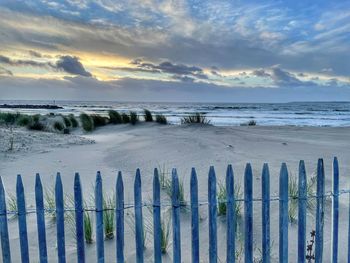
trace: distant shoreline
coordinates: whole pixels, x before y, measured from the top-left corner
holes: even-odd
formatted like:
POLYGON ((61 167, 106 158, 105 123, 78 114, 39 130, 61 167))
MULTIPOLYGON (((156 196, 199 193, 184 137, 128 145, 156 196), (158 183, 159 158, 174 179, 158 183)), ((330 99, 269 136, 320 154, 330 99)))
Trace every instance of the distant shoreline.
POLYGON ((44 105, 26 104, 27 105, 19 104, 2 104, 1 106, 0 104, 0 108, 18 109, 63 109, 63 107, 55 105, 47 105, 49 104, 44 105))

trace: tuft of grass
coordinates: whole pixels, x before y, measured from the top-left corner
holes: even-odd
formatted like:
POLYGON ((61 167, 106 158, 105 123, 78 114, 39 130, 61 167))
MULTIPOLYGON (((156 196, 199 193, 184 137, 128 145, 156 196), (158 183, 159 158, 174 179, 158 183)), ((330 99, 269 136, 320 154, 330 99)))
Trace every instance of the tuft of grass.
POLYGON ((130 113, 130 122, 133 126, 134 125, 139 121, 139 118, 136 112, 132 111, 130 113))
POLYGON ((70 118, 66 116, 62 116, 65 127, 68 128, 72 127, 72 124, 70 118))
POLYGON ((153 122, 153 118, 152 114, 149 110, 145 109, 144 110, 144 118, 146 122, 153 122))
POLYGON ((85 242, 88 244, 92 244, 93 242, 93 227, 92 220, 90 216, 90 212, 86 211, 84 213, 84 232, 85 242))
POLYGON ((169 179, 167 178, 170 176, 170 172, 168 168, 167 168, 165 164, 161 165, 163 166, 158 165, 158 171, 159 175, 160 185, 162 189, 165 189, 167 185, 169 179))
POLYGON ((208 120, 204 114, 200 113, 195 113, 195 114, 183 117, 181 120, 181 124, 210 124, 210 120, 208 120))
POLYGON ((156 121, 157 123, 166 125, 168 123, 166 117, 164 115, 160 114, 159 114, 157 115, 156 116, 156 121))
POLYGON ((11 218, 15 218, 17 217, 17 210, 18 212, 17 204, 17 200, 16 196, 10 193, 8 195, 7 203, 8 207, 8 211, 15 212, 16 212, 15 214, 14 212, 11 218))
POLYGON ((93 121, 94 125, 94 127, 96 127, 105 126, 107 123, 107 118, 97 114, 94 114, 90 115, 93 121))
POLYGON ((68 117, 71 123, 71 127, 73 128, 77 128, 79 125, 79 124, 76 118, 73 114, 69 114, 68 117))
POLYGON ((292 223, 296 223, 297 219, 298 198, 299 191, 298 190, 298 182, 296 177, 294 176, 289 176, 288 189, 288 195, 290 199, 288 210, 289 220, 292 223))
MULTIPOLYGON (((187 206, 187 202, 185 198, 184 187, 184 183, 183 179, 179 177, 179 191, 178 193, 180 205, 181 207, 185 207, 187 206)), ((170 178, 166 178, 165 181, 165 187, 164 189, 169 198, 172 199, 172 181, 170 178)))
POLYGON ((27 115, 25 115, 21 114, 17 120, 16 123, 19 126, 27 126, 33 122, 31 121, 33 121, 31 116, 27 115))
POLYGON ((50 187, 46 189, 44 193, 44 203, 45 209, 47 209, 50 217, 53 221, 56 219, 56 215, 55 208, 56 210, 55 199, 55 194, 54 187, 50 187))
POLYGON ((7 126, 13 125, 15 124, 17 119, 19 118, 20 114, 18 113, 0 113, 0 123, 4 123, 7 126))
POLYGON ((63 131, 64 127, 63 123, 62 123, 59 121, 55 121, 53 125, 54 129, 59 131, 63 131))
POLYGON ((162 254, 166 254, 170 245, 170 218, 168 214, 164 219, 164 215, 162 218, 161 225, 161 250, 162 254))
MULTIPOLYGON (((148 217, 143 216, 142 224, 143 232, 143 236, 142 234, 143 240, 143 244, 144 250, 146 247, 148 233, 152 233, 152 229, 151 224, 147 218, 148 217), (146 219, 146 224, 145 222, 146 219)), ((132 231, 134 235, 136 234, 135 223, 135 217, 134 213, 127 212, 126 215, 125 221, 128 225, 132 231)))
POLYGON ((227 190, 225 185, 221 182, 219 182, 218 187, 219 185, 218 194, 217 192, 218 206, 218 216, 225 215, 226 215, 227 207, 227 190))
POLYGON ((105 196, 103 199, 103 210, 104 208, 103 215, 104 231, 106 240, 109 240, 114 238, 114 234, 115 224, 114 226, 115 205, 114 198, 110 196, 105 195, 105 196))
POLYGON ((82 113, 81 115, 80 113, 80 118, 83 130, 87 132, 90 132, 94 130, 94 122, 92 118, 88 114, 84 113, 82 113))
POLYGON ((122 117, 118 112, 114 110, 111 110, 108 112, 109 116, 110 123, 115 124, 121 124, 123 122, 122 117))
POLYGON ((122 113, 121 117, 122 115, 122 121, 124 124, 129 123, 130 123, 130 116, 128 114, 124 113, 122 113))

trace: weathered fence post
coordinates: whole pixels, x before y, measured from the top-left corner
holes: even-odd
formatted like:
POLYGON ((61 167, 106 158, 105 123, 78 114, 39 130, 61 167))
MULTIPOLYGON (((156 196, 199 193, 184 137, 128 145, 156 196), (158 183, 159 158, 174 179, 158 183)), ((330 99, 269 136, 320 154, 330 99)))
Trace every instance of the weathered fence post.
POLYGON ((85 261, 85 255, 84 234, 84 214, 83 201, 81 185, 79 173, 75 173, 74 184, 74 199, 75 211, 76 231, 77 253, 77 262, 80 263, 84 263, 85 261))
POLYGON ((245 235, 244 243, 245 245, 244 249, 245 259, 245 263, 253 263, 253 180, 252 169, 250 164, 249 162, 246 166, 245 170, 244 179, 244 217, 245 217, 244 221, 245 227, 244 231, 245 235))
POLYGON ((65 249, 65 240, 64 219, 64 205, 63 188, 60 173, 57 173, 55 187, 55 192, 56 214, 56 219, 57 241, 57 245, 58 263, 64 263, 66 262, 65 249))
POLYGON ((0 177, 0 231, 1 241, 2 255, 2 259, 3 263, 11 263, 11 258, 10 247, 8 229, 7 215, 6 202, 5 192, 1 176, 0 177))
POLYGON ((173 240, 173 263, 181 263, 181 244, 180 225, 180 212, 181 206, 180 208, 179 193, 179 182, 177 173, 176 169, 172 169, 172 208, 173 240))
POLYGON ((208 197, 209 219, 209 262, 212 263, 216 263, 217 261, 217 203, 216 178, 215 171, 213 166, 211 166, 209 171, 208 182, 208 197))
POLYGON ((141 176, 140 171, 141 170, 137 169, 136 174, 134 185, 134 199, 135 205, 134 210, 135 208, 135 225, 136 257, 136 261, 139 263, 143 263, 144 261, 143 251, 144 249, 144 244, 143 225, 142 204, 142 199, 141 180, 141 176))
POLYGON ((157 168, 154 169, 153 186, 153 218, 154 240, 154 262, 157 263, 161 263, 162 261, 161 252, 162 254, 161 247, 161 234, 162 236, 161 229, 161 222, 160 191, 160 185, 158 172, 157 168))
POLYGON ((104 233, 103 212, 103 200, 102 179, 101 174, 98 170, 95 185, 95 198, 96 220, 96 242, 97 258, 97 262, 99 263, 103 263, 104 261, 104 233))
POLYGON ((192 168, 191 173, 190 185, 191 205, 191 228, 192 258, 192 263, 199 263, 199 224, 198 193, 198 183, 195 168, 192 168))
POLYGON ((325 197, 324 196, 325 188, 324 179, 325 181, 324 168, 323 159, 319 159, 318 161, 317 170, 317 198, 316 219, 316 226, 315 247, 315 263, 319 263, 323 262, 323 239, 324 219, 324 201, 325 197))
POLYGON ((280 171, 279 194, 279 262, 284 263, 288 263, 288 221, 289 223, 288 216, 288 174, 287 167, 285 163, 282 163, 281 171, 280 171))
POLYGON ((227 213, 226 211, 227 230, 226 239, 227 237, 226 243, 227 241, 226 262, 229 263, 234 263, 235 261, 235 243, 236 223, 235 206, 234 185, 234 181, 233 170, 231 165, 228 165, 226 173, 226 182, 227 202, 226 207, 227 213))
POLYGON ((124 257, 124 188, 123 183, 122 174, 119 170, 116 186, 116 240, 116 249, 117 263, 123 263, 125 262, 124 257))
POLYGON ((333 187, 332 210, 332 262, 334 263, 338 262, 338 235, 339 213, 339 172, 338 161, 336 157, 334 157, 333 164, 333 187))
POLYGON ((270 261, 270 179, 269 168, 267 163, 266 162, 263 166, 262 175, 262 182, 261 180, 262 186, 262 262, 265 263, 269 263, 270 261))
POLYGON ((305 167, 304 161, 301 160, 299 163, 299 168, 298 191, 298 262, 303 263, 307 262, 306 261, 306 221, 307 195, 307 183, 305 167))
POLYGON ((20 175, 17 175, 17 182, 16 186, 17 200, 18 218, 19 236, 20 242, 21 258, 22 263, 29 262, 28 236, 27 235, 26 210, 25 197, 23 183, 20 175))
POLYGON ((40 176, 39 174, 36 174, 35 187, 36 210, 37 221, 38 239, 39 251, 39 255, 40 263, 46 263, 48 262, 47 255, 46 232, 45 223, 45 212, 43 196, 43 190, 41 181, 40 176))

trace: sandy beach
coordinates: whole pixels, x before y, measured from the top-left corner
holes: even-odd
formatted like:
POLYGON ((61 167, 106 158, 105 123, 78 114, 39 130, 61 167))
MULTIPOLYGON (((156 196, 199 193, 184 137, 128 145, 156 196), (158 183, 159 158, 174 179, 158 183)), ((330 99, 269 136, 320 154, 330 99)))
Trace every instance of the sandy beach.
MULTIPOLYGON (((133 202, 133 181, 136 168, 141 168, 144 201, 150 201, 152 194, 152 183, 153 171, 155 167, 177 168, 179 176, 184 181, 185 197, 189 201, 189 187, 190 171, 192 167, 196 167, 199 183, 199 199, 203 201, 207 200, 207 177, 210 164, 215 166, 218 182, 224 182, 226 166, 231 163, 234 169, 236 185, 241 185, 243 191, 243 171, 247 162, 252 163, 254 179, 254 197, 261 197, 261 172, 263 163, 269 163, 271 178, 271 195, 277 195, 279 170, 282 162, 286 162, 291 176, 297 176, 298 160, 305 160, 308 176, 314 175, 318 158, 324 158, 326 175, 326 191, 331 190, 331 170, 333 157, 338 156, 340 165, 340 189, 347 188, 350 158, 350 128, 276 126, 272 127, 253 126, 249 127, 217 127, 209 125, 164 125, 141 123, 134 126, 128 125, 110 125, 100 128, 89 134, 76 131, 69 135, 15 129, 14 151, 8 152, 8 130, 0 128, 0 173, 7 192, 15 193, 15 179, 17 174, 22 174, 26 193, 27 207, 34 207, 34 184, 35 174, 39 172, 45 187, 53 187, 56 172, 61 172, 65 192, 72 193, 74 173, 79 171, 82 181, 85 197, 91 196, 96 171, 102 171, 104 190, 110 193, 114 191, 117 172, 122 170, 127 203, 133 202)), ((348 195, 340 197, 340 261, 344 261, 347 252, 345 239, 347 231, 348 195)), ((208 248, 207 206, 202 206, 200 210, 201 217, 200 230, 201 262, 207 262, 208 248)), ((182 244, 183 262, 190 262, 190 213, 182 212, 182 244)), ((271 237, 273 241, 272 255, 274 259, 278 258, 278 202, 271 203, 271 237)), ((34 263, 38 257, 37 245, 36 218, 35 213, 28 216, 28 227, 31 259, 34 263)), ((255 254, 258 259, 261 245, 261 203, 254 202, 254 224, 255 254)), ((13 261, 18 262, 20 258, 17 220, 12 218, 9 223, 13 261)), ((224 217, 218 217, 218 245, 220 262, 224 262, 226 253, 225 229, 226 223, 224 217)), ((47 217, 47 234, 49 259, 56 261, 55 225, 47 217)), ((327 201, 325 223, 325 260, 330 259, 331 204, 327 201)), ((134 238, 132 230, 126 225, 126 243, 125 250, 127 262, 134 262, 134 238)), ((290 224, 289 237, 290 259, 295 261, 297 224, 290 224)), ((73 234, 66 227, 67 253, 69 263, 76 260, 73 234)), ((111 262, 115 257, 115 239, 105 242, 106 262, 111 262)), ((146 239, 145 262, 153 262, 153 242, 151 232, 146 239)), ((86 248, 88 262, 95 262, 95 242, 86 248)), ((314 218, 310 212, 307 223, 309 231, 314 228, 314 218)), ((168 254, 164 256, 165 263, 171 261, 171 245, 168 254)), ((144 208, 145 218, 151 214, 144 208)), ((162 192, 162 199, 167 199, 166 194, 162 192)))

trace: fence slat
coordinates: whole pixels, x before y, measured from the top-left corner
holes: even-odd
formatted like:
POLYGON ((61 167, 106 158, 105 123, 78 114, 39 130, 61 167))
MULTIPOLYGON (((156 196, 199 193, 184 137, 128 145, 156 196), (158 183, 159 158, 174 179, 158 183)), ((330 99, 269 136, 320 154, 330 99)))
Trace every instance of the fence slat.
POLYGON ((137 262, 142 263, 144 262, 143 249, 144 251, 144 237, 142 208, 142 197, 141 180, 141 176, 140 171, 141 170, 137 169, 136 174, 134 185, 134 189, 135 215, 135 232, 136 252, 136 256, 137 262))
POLYGON ((159 180, 158 169, 156 168, 154 169, 153 188, 153 217, 154 239, 154 262, 156 263, 160 263, 162 262, 161 251, 161 237, 162 233, 161 232, 161 217, 160 196, 160 184, 159 180))
POLYGON ((95 188, 95 198, 96 220, 96 240, 97 258, 97 262, 99 263, 103 263, 104 261, 104 233, 103 212, 103 200, 102 179, 101 174, 98 170, 96 177, 95 188))
POLYGON ((279 242, 279 262, 284 263, 288 263, 288 174, 287 167, 285 163, 283 163, 281 167, 280 173, 279 190, 279 242))
POLYGON ((60 173, 57 173, 55 187, 55 192, 56 214, 56 221, 57 241, 57 245, 58 263, 65 263, 66 261, 65 248, 65 239, 64 218, 64 206, 63 189, 61 177, 60 173))
POLYGON ((77 262, 80 263, 84 263, 85 261, 85 255, 84 234, 84 214, 83 201, 81 185, 79 173, 75 173, 74 184, 74 199, 75 211, 76 231, 77 253, 77 262))
POLYGON ((40 263, 48 263, 47 254, 46 236, 45 217, 44 203, 43 194, 43 190, 40 175, 36 173, 35 188, 36 212, 37 220, 38 241, 39 249, 39 255, 40 263))
POLYGON ((262 262, 265 263, 269 263, 270 261, 270 199, 270 177, 269 168, 267 163, 266 162, 263 166, 262 177, 262 182, 261 180, 262 186, 262 262))
POLYGON ((123 183, 122 174, 119 170, 118 175, 116 187, 116 240, 116 249, 117 263, 123 263, 125 262, 124 257, 124 188, 123 183))
POLYGON ((177 173, 176 169, 172 169, 172 215, 173 237, 173 263, 181 263, 181 245, 180 224, 180 212, 181 206, 180 208, 179 193, 179 182, 177 173))
POLYGON ((198 183, 195 168, 192 168, 191 173, 190 185, 191 203, 191 228, 192 258, 192 263, 199 263, 199 258, 200 260, 199 253, 199 221, 198 200, 198 183))
POLYGON ((21 251, 21 258, 22 262, 29 262, 28 238, 27 229, 27 223, 26 204, 24 195, 24 191, 22 179, 21 175, 17 175, 17 179, 16 190, 17 198, 18 220, 19 240, 21 251))
POLYGON ((208 182, 208 196, 209 218, 209 262, 212 263, 216 263, 217 261, 217 206, 216 185, 216 178, 215 171, 213 166, 211 166, 209 171, 208 182))
POLYGON ((245 236, 244 243, 245 247, 244 248, 245 259, 245 263, 253 263, 253 182, 253 178, 251 165, 249 162, 246 166, 245 170, 244 179, 244 216, 245 218, 244 223, 245 227, 244 232, 245 236))
POLYGON ((5 263, 11 263, 11 258, 10 247, 8 229, 7 215, 6 202, 5 192, 1 176, 0 177, 0 232, 1 240, 2 258, 2 262, 5 263))
POLYGON ((226 182, 227 202, 227 206, 226 204, 227 211, 226 215, 227 227, 227 232, 226 236, 227 240, 227 249, 226 262, 229 263, 234 263, 235 261, 235 240, 236 224, 235 207, 234 184, 234 179, 232 165, 228 165, 226 173, 226 182))
POLYGON ((299 167, 298 190, 298 262, 303 263, 307 262, 306 261, 306 219, 307 197, 307 183, 305 167, 304 161, 301 160, 299 163, 299 167))
POLYGON ((324 172, 324 168, 323 159, 319 159, 318 161, 317 170, 317 198, 316 219, 316 226, 315 247, 315 263, 322 262, 323 260, 323 242, 324 214, 324 196, 325 188, 324 181, 325 177, 324 172))
POLYGON ((338 161, 336 157, 334 157, 333 164, 333 199, 332 197, 333 202, 332 207, 333 207, 332 212, 332 262, 334 263, 338 262, 338 234, 339 214, 339 172, 338 161))
POLYGON ((20 245, 21 255, 21 259, 22 263, 29 262, 29 258, 28 239, 27 233, 26 214, 26 210, 25 197, 23 184, 22 180, 21 175, 17 175, 16 191, 17 197, 18 220, 19 233, 20 245))

